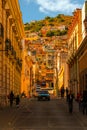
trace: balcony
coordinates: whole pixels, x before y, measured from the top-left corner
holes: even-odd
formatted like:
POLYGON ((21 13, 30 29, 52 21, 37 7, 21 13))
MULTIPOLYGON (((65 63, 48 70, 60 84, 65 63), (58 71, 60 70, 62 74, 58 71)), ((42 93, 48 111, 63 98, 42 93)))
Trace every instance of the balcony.
POLYGON ((5 44, 6 49, 10 49, 11 47, 11 40, 7 38, 6 37, 5 44))
POLYGON ((11 40, 7 38, 5 41, 5 49, 6 53, 5 54, 10 57, 8 58, 10 59, 14 62, 16 62, 16 51, 15 51, 13 46, 11 44, 11 40))
POLYGON ((6 53, 4 53, 8 56, 9 55, 8 51, 11 47, 11 40, 7 38, 6 37, 5 44, 5 49, 6 53))

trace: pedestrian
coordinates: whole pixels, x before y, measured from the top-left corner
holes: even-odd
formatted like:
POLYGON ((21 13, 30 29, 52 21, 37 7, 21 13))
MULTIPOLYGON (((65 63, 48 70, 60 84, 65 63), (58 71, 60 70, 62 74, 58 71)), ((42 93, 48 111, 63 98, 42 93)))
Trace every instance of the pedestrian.
POLYGON ((72 113, 73 111, 73 104, 74 94, 73 96, 72 91, 70 91, 70 93, 68 95, 68 101, 69 113, 72 113))
POLYGON ((83 98, 82 93, 79 98, 79 102, 78 100, 79 106, 79 111, 83 111, 83 98))
POLYGON ((19 107, 20 99, 19 95, 17 95, 16 98, 16 106, 19 107))
POLYGON ((12 90, 9 95, 10 106, 12 107, 14 98, 14 94, 12 90))
POLYGON ((66 88, 66 100, 68 103, 68 91, 69 93, 67 86, 66 88))
POLYGON ((61 97, 64 97, 64 91, 65 93, 64 87, 61 87, 61 97))
POLYGON ((83 91, 83 97, 82 101, 83 107, 83 114, 86 114, 87 116, 87 91, 83 91))

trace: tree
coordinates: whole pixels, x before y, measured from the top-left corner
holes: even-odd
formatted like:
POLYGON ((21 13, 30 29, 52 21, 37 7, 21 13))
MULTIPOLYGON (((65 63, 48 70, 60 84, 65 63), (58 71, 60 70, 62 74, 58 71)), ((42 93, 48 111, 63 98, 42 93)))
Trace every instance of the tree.
POLYGON ((46 34, 47 38, 48 37, 54 36, 54 32, 52 31, 48 31, 46 34))

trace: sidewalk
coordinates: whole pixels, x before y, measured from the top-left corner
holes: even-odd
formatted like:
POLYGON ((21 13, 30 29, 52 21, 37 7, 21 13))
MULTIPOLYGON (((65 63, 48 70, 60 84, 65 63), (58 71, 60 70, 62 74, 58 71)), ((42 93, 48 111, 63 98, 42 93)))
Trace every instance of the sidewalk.
POLYGON ((23 111, 23 109, 24 109, 26 104, 27 104, 28 101, 29 103, 29 99, 25 98, 23 100, 22 98, 19 106, 18 108, 14 103, 12 107, 8 106, 1 108, 0 109, 0 130, 14 130, 12 126, 13 122, 15 121, 17 116, 18 116, 21 111, 23 111))
MULTIPOLYGON (((72 115, 77 119, 78 119, 81 125, 85 124, 87 127, 87 115, 85 114, 83 115, 82 111, 79 111, 79 103, 78 102, 74 100, 73 103, 73 111, 71 115, 72 115)), ((65 101, 64 102, 65 104, 63 105, 67 105, 67 111, 68 109, 68 104, 65 99, 61 99, 65 101)))

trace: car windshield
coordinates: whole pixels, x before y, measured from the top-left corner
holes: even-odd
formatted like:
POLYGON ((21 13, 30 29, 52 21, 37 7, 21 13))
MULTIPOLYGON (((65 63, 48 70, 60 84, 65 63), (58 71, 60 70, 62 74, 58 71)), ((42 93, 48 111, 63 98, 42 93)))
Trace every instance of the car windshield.
POLYGON ((39 94, 49 94, 48 91, 40 91, 39 94))

